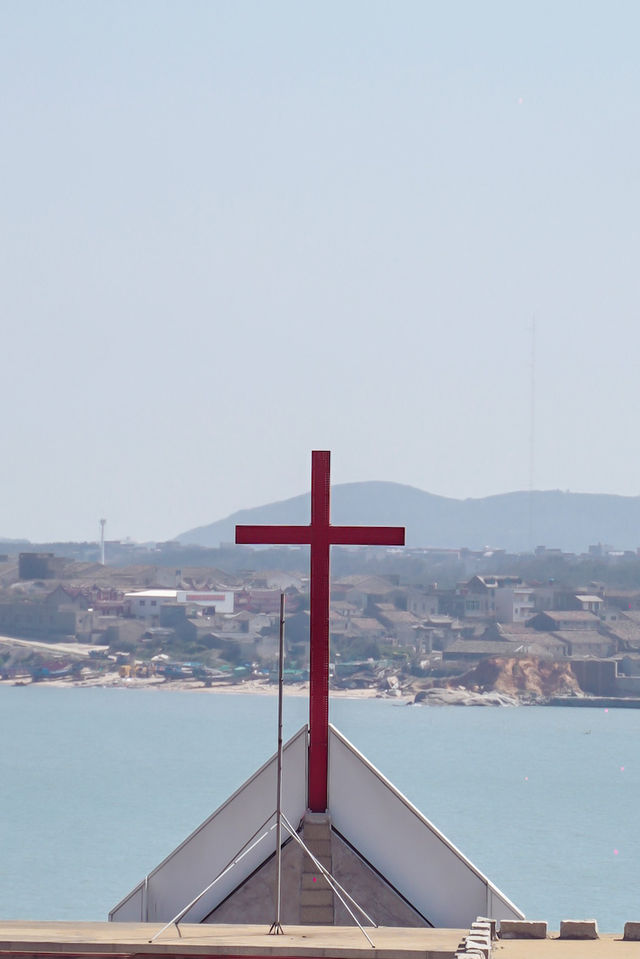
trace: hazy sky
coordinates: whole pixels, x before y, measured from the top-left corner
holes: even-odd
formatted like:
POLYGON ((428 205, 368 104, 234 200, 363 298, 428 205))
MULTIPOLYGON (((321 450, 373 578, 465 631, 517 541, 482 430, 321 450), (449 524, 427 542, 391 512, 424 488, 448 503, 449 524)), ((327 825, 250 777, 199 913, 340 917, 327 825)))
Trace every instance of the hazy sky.
POLYGON ((103 515, 109 538, 162 539, 244 508, 308 490, 311 448, 333 450, 333 482, 391 479, 444 495, 467 498, 529 487, 531 321, 536 320, 535 488, 640 494, 640 453, 636 425, 639 387, 640 7, 637 2, 463 2, 326 2, 1 0, 0 21, 2 415, 0 536, 96 540, 103 515))

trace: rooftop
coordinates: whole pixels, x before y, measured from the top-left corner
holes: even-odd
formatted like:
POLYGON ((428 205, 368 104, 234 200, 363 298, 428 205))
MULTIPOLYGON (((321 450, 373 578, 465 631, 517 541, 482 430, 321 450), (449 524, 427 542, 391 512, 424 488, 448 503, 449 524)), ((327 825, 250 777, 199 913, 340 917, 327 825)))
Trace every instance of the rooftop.
POLYGON ((571 630, 558 630, 554 631, 553 635, 572 644, 589 645, 601 646, 611 642, 610 638, 594 630, 586 629, 581 631, 571 630))
POLYGON ((142 598, 171 599, 176 600, 177 596, 177 589, 146 589, 127 592, 125 594, 125 598, 142 598))
MULTIPOLYGON (((594 614, 588 611, 568 610, 556 610, 554 611, 544 611, 545 615, 552 619, 559 621, 593 623, 599 622, 599 618, 594 614)), ((581 597, 583 600, 585 597, 581 597)))
MULTIPOLYGON (((127 959, 139 956, 160 957, 223 956, 244 957, 273 956, 306 959, 329 957, 343 959, 452 959, 465 930, 437 928, 366 928, 374 944, 373 949, 357 927, 308 926, 285 926, 283 935, 269 936, 265 926, 192 924, 180 924, 180 937, 173 926, 153 943, 148 941, 163 928, 157 923, 0 921, 0 953, 7 955, 27 954, 35 958, 72 955, 99 955, 108 959, 127 959)), ((622 933, 602 935, 594 941, 559 939, 556 932, 543 939, 504 939, 493 944, 502 959, 638 959, 638 942, 622 940, 622 933)))
POLYGON ((514 644, 501 640, 478 640, 458 639, 446 648, 443 654, 444 658, 449 658, 453 655, 474 655, 481 656, 492 655, 502 657, 513 657, 515 652, 514 648, 514 644))
POLYGON ((157 923, 0 921, 0 954, 28 953, 32 957, 77 954, 95 954, 122 959, 135 956, 247 956, 310 957, 330 956, 339 959, 448 959, 453 956, 464 930, 417 928, 366 928, 374 944, 373 950, 358 927, 312 926, 285 927, 283 936, 269 936, 266 926, 193 924, 180 924, 180 936, 172 926, 154 944, 148 941, 164 927, 157 923))

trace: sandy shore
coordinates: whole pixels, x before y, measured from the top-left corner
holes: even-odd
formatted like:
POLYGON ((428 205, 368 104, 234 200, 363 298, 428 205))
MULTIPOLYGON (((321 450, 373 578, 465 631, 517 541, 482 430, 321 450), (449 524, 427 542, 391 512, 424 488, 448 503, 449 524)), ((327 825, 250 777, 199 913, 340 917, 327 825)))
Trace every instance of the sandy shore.
MULTIPOLYGON (((238 683, 214 683, 209 687, 196 680, 166 680, 160 677, 140 678, 121 678, 118 672, 110 672, 98 677, 76 680, 64 678, 44 681, 33 684, 27 679, 21 680, 12 679, 0 681, 0 685, 10 686, 21 685, 27 686, 31 685, 61 688, 88 688, 92 687, 176 691, 187 691, 193 693, 224 695, 237 694, 267 696, 277 696, 277 685, 264 680, 254 679, 238 683)), ((376 698, 391 699, 396 702, 413 702, 414 694, 388 695, 382 693, 376 687, 363 689, 331 690, 331 698, 360 699, 376 698)), ((285 697, 309 697, 309 682, 285 684, 284 693, 285 697)))

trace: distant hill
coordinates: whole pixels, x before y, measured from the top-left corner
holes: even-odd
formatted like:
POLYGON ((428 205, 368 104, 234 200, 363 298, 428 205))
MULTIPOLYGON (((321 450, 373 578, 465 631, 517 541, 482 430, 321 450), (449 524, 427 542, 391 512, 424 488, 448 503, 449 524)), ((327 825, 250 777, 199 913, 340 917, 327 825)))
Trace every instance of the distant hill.
MULTIPOLYGON (((529 515, 530 493, 514 492, 478 499, 459 500, 438 496, 403 484, 371 481, 332 486, 332 520, 333 524, 366 525, 405 525, 407 530, 407 546, 466 547, 477 549, 487 546, 501 547, 510 552, 523 552, 529 550, 529 515)), ((601 542, 613 545, 617 549, 634 549, 640 545, 640 497, 627 497, 605 494, 586 494, 556 491, 537 491, 532 494, 534 545, 542 544, 572 552, 586 552, 588 545, 601 542)), ((286 500, 237 512, 221 520, 185 532, 176 537, 181 543, 213 547, 235 541, 235 524, 308 524, 310 517, 310 493, 286 500)))

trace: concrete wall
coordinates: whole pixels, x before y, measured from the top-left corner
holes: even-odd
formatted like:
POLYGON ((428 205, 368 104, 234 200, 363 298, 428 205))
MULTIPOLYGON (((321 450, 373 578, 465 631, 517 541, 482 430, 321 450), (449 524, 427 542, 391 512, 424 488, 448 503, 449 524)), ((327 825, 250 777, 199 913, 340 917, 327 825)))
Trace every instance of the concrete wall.
MULTIPOLYGON (((329 862, 325 865, 378 923, 392 925, 431 925, 452 928, 467 928, 478 914, 494 918, 522 918, 521 912, 478 870, 332 726, 329 737, 329 809, 332 831, 323 841, 329 862)), ((112 910, 109 918, 118 921, 170 921, 219 875, 221 880, 184 914, 185 922, 273 922, 275 829, 276 757, 272 758, 201 826, 112 910), (247 853, 227 874, 224 869, 247 849, 247 853), (266 837, 254 848, 247 848, 266 831, 266 837)), ((291 842, 284 851, 285 922, 308 921, 309 898, 315 899, 311 910, 323 911, 326 905, 316 902, 319 887, 309 872, 309 860, 291 842)), ((295 827, 310 820, 306 808, 307 762, 307 726, 285 746, 283 772, 284 814, 295 827)), ((347 922, 343 908, 332 901, 329 917, 319 921, 331 923, 347 922)))
POLYGON ((22 580, 39 580, 52 579, 59 575, 63 564, 60 557, 55 557, 53 553, 23 552, 19 554, 19 578, 22 580))
POLYGON ((374 767, 332 726, 329 744, 329 785, 330 807, 333 826, 358 852, 371 865, 434 926, 453 928, 468 927, 478 914, 496 918, 523 918, 522 913, 475 867, 374 767))
MULTIPOLYGON (((254 834, 261 835, 275 822, 276 788, 276 759, 275 755, 155 869, 124 899, 109 913, 111 921, 169 921, 216 878, 250 843, 254 834)), ((297 825, 306 810, 307 754, 307 729, 305 725, 285 746, 283 760, 283 809, 290 822, 297 825)), ((200 922, 238 886, 246 880, 275 850, 275 830, 270 830, 265 838, 220 880, 184 917, 187 922, 200 922)))
POLYGON ((582 690, 593 695, 602 696, 615 695, 617 668, 617 663, 612 660, 576 660, 571 663, 572 670, 582 690))
POLYGON ((618 676, 618 663, 614 660, 592 660, 573 660, 571 665, 582 690, 597 696, 609 696, 632 697, 640 695, 640 676, 618 676))
POLYGON ((54 609, 43 603, 26 601, 0 604, 0 631, 17 636, 49 637, 72 636, 78 631, 90 634, 92 625, 92 614, 71 609, 54 609))
POLYGON ((128 595, 126 598, 129 605, 130 611, 132 616, 138 619, 150 620, 155 619, 159 620, 161 607, 166 603, 171 603, 176 601, 171 596, 166 597, 158 596, 153 597, 147 596, 133 597, 128 595))
MULTIPOLYGON (((331 835, 331 873, 378 925, 404 927, 425 927, 428 923, 407 903, 333 831, 331 835)), ((245 923, 270 925, 275 916, 275 855, 203 921, 210 923, 245 923)), ((303 910, 307 893, 304 887, 305 874, 303 867, 306 854, 296 842, 290 839, 283 849, 281 872, 281 920, 282 924, 299 925, 304 924, 303 910)), ((322 886, 328 899, 333 901, 335 925, 348 926, 356 924, 347 910, 321 877, 317 876, 317 883, 322 886)))
POLYGON ((615 689, 616 695, 634 697, 640 695, 640 676, 616 676, 615 689))

